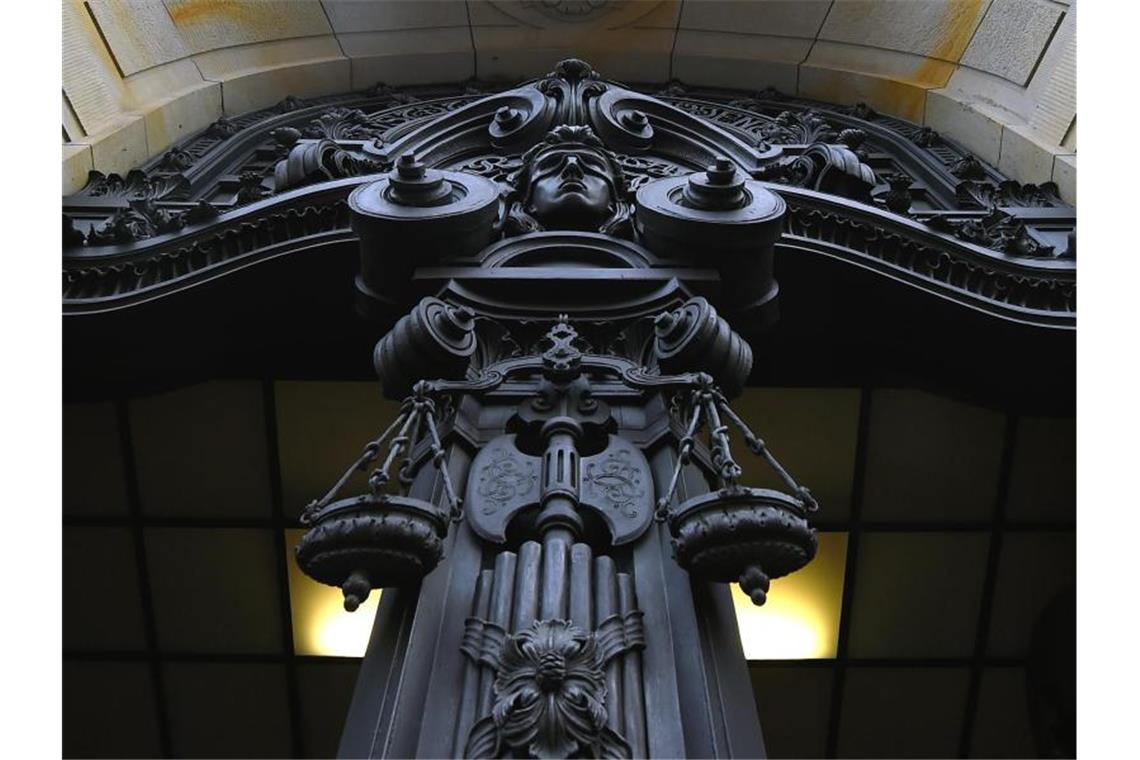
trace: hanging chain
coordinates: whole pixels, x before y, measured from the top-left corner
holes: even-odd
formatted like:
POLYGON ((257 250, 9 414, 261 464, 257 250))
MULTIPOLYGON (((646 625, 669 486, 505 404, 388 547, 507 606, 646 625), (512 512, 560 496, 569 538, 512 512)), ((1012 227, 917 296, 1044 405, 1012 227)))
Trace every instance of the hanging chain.
POLYGON ((436 403, 430 396, 436 388, 422 380, 413 388, 413 395, 405 400, 397 417, 378 437, 366 445, 362 454, 344 473, 330 490, 322 498, 307 505, 300 518, 301 524, 309 524, 321 510, 334 500, 353 474, 367 469, 369 464, 377 460, 383 443, 388 439, 388 451, 384 461, 368 475, 369 492, 380 497, 391 479, 390 472, 395 462, 403 456, 397 476, 405 494, 412 483, 414 465, 413 452, 426 430, 432 455, 432 462, 441 475, 451 520, 457 522, 462 519, 462 501, 456 494, 446 463, 446 453, 439 435, 436 420, 436 403))
POLYGON ((742 470, 732 457, 727 425, 722 424, 714 394, 711 389, 701 390, 701 401, 705 407, 709 431, 710 448, 713 465, 718 474, 722 487, 735 487, 742 470))
POLYGON ((695 438, 707 422, 708 428, 708 444, 713 466, 721 488, 737 488, 742 469, 732 456, 728 432, 730 427, 722 421, 722 416, 740 431, 749 450, 763 459, 801 503, 807 512, 816 512, 819 506, 809 489, 798 484, 768 449, 764 441, 757 436, 731 407, 722 392, 714 385, 711 377, 701 372, 690 379, 677 377, 685 380, 687 400, 677 405, 678 396, 674 396, 673 403, 681 409, 692 409, 691 414, 678 448, 678 455, 666 493, 658 500, 655 515, 657 522, 668 520, 671 514, 669 507, 675 496, 682 470, 691 460, 695 438))
POLYGON ((463 516, 462 509, 462 499, 456 495, 446 462, 446 454, 439 436, 435 419, 435 402, 427 396, 428 386, 422 381, 416 385, 416 393, 424 399, 423 403, 425 411, 424 418, 429 432, 433 463, 441 476, 450 508, 450 515, 453 522, 460 522, 463 516))
POLYGON ((375 460, 384 441, 399 427, 405 425, 410 413, 409 406, 405 403, 396 419, 375 439, 366 445, 361 455, 342 475, 334 485, 322 498, 314 500, 305 507, 300 518, 301 524, 308 524, 317 513, 335 499, 340 491, 355 472, 365 470, 369 464, 375 460))
MULTIPOLYGON (((680 442, 677 461, 673 470, 669 486, 665 493, 658 501, 655 513, 655 519, 661 523, 669 517, 669 505, 673 498, 678 485, 679 477, 683 467, 689 463, 696 433, 699 431, 701 418, 701 405, 697 403, 692 403, 692 415, 683 437, 680 442)), ((698 392, 694 391, 693 396, 698 392)))
POLYGON ((772 454, 763 439, 758 437, 729 405, 723 395, 717 390, 717 404, 736 428, 741 432, 747 447, 751 452, 763 458, 768 465, 803 504, 807 512, 816 512, 819 508, 818 503, 808 488, 799 485, 791 475, 772 454))

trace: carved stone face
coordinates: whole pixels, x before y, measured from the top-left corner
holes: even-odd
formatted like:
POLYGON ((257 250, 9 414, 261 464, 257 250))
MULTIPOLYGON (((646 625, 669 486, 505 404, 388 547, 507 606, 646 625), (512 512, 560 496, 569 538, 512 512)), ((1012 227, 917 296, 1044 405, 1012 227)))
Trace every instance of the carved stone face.
POLYGON ((596 151, 579 146, 547 150, 539 155, 531 168, 530 193, 526 211, 545 224, 556 227, 578 229, 597 229, 613 212, 616 179, 611 172, 606 158, 596 151))

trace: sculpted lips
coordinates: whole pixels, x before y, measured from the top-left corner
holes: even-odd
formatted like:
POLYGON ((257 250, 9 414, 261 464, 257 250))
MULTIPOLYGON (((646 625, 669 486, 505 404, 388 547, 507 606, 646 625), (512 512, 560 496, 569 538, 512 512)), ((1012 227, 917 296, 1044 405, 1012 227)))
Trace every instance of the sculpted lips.
POLYGON ((574 192, 585 193, 586 189, 585 184, 577 180, 569 179, 570 180, 565 180, 560 183, 559 189, 565 192, 574 192))

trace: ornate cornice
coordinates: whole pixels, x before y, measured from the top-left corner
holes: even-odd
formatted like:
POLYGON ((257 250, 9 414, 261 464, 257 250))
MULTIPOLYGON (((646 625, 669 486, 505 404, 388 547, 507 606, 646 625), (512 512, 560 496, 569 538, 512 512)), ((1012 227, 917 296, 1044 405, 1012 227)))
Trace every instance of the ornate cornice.
POLYGON ((726 150, 753 178, 765 180, 789 205, 777 251, 836 259, 1004 319, 1070 329, 1075 322, 1075 210, 1061 202, 1054 187, 1012 183, 957 145, 921 127, 859 107, 836 108, 779 94, 692 90, 676 83, 649 96, 603 80, 588 65, 578 73, 569 61, 544 80, 497 93, 472 84, 399 91, 386 87, 310 100, 289 97, 272 108, 220 121, 124 176, 93 174, 84 189, 64 199, 63 299, 66 313, 101 311, 157 297, 261 260, 353 240, 345 201, 351 190, 391 168, 394 157, 413 150, 436 168, 481 176, 499 185, 509 200, 509 185, 523 162, 522 151, 556 119, 593 126, 620 167, 629 198, 648 182, 696 172, 714 151, 726 150))

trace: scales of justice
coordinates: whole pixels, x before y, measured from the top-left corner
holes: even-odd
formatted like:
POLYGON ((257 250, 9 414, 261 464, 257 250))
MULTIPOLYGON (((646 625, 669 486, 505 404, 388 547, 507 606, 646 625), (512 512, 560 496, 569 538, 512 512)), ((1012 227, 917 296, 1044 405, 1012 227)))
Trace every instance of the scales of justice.
POLYGON ((812 495, 786 472, 730 404, 747 383, 753 361, 749 340, 777 319, 772 247, 782 232, 785 203, 761 178, 796 176, 798 185, 857 198, 868 191, 870 171, 845 145, 773 146, 741 136, 685 110, 604 80, 583 61, 570 59, 539 80, 470 103, 363 150, 388 172, 354 190, 349 200, 362 259, 354 291, 361 314, 394 325, 375 346, 374 362, 384 394, 403 405, 326 495, 308 505, 296 560, 311 578, 343 589, 346 608, 353 610, 375 589, 385 589, 342 738, 342 757, 759 757, 765 752, 727 583, 738 583, 756 604, 764 604, 770 580, 801 569, 816 553, 812 495), (736 456, 762 456, 787 486, 775 491, 743 484, 736 456), (358 470, 368 474, 363 494, 345 487, 358 470))

